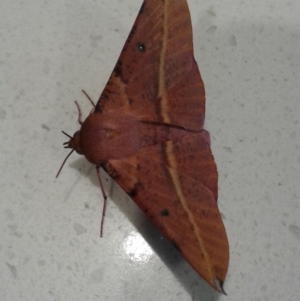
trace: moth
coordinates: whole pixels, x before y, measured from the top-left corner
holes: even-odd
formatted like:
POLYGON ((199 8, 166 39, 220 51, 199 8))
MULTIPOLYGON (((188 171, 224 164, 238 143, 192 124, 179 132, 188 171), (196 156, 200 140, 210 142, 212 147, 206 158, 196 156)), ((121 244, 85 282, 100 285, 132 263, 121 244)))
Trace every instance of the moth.
POLYGON ((80 129, 64 146, 72 149, 63 164, 74 150, 96 166, 99 182, 105 198, 101 226, 101 236, 106 203, 106 196, 101 183, 100 172, 101 167, 119 184, 163 234, 179 251, 190 264, 211 286, 224 294, 223 285, 228 268, 229 248, 226 233, 217 205, 218 190, 217 186, 218 176, 215 162, 210 147, 209 133, 203 129, 205 113, 205 96, 204 85, 193 52, 192 28, 190 14, 186 0, 145 0, 141 8, 114 69, 94 109, 83 122, 78 104, 80 129))

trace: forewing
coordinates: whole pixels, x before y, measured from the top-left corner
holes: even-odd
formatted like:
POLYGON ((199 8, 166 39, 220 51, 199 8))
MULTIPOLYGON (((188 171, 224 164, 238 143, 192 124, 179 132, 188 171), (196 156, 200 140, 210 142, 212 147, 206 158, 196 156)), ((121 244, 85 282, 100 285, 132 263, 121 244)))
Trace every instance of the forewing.
POLYGON ((142 149, 135 155, 119 160, 111 160, 104 164, 104 168, 116 181, 134 200, 138 205, 171 242, 179 249, 183 256, 204 279, 217 290, 222 291, 222 284, 226 275, 229 258, 228 242, 226 234, 217 205, 217 171, 209 145, 207 132, 201 132, 185 136, 176 142, 172 141, 142 149))
POLYGON ((97 104, 96 112, 120 111, 124 114, 130 114, 143 121, 165 123, 179 126, 193 130, 199 130, 203 127, 205 99, 204 86, 196 63, 193 56, 192 29, 190 15, 186 0, 145 0, 110 78, 97 104))

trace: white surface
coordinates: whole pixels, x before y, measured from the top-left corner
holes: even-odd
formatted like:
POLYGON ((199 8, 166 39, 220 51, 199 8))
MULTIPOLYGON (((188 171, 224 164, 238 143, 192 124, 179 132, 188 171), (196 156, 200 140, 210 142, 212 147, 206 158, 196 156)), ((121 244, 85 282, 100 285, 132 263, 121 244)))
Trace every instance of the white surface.
POLYGON ((193 23, 195 54, 206 86, 207 98, 206 129, 211 132, 213 150, 218 166, 220 177, 219 207, 223 215, 230 243, 231 260, 225 287, 229 297, 220 296, 207 286, 139 212, 132 201, 103 173, 106 189, 110 195, 103 239, 99 239, 99 227, 102 199, 94 168, 81 157, 73 154, 57 181, 54 177, 66 153, 61 144, 66 140, 59 131, 64 130, 72 135, 78 128, 76 108, 73 101, 77 98, 87 115, 91 107, 80 90, 85 88, 93 99, 97 100, 122 48, 142 1, 119 0, 93 1, 38 1, 0 1, 0 97, 1 161, 0 248, 0 300, 81 300, 226 300, 237 301, 300 300, 300 184, 300 124, 300 75, 300 2, 296 0, 241 1, 189 0, 193 23))

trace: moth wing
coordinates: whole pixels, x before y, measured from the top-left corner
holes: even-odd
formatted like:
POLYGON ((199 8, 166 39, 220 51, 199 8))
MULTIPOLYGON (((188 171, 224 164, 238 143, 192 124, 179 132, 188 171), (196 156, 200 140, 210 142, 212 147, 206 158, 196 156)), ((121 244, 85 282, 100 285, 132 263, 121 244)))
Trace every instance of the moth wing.
POLYGON ((106 112, 110 111, 133 115, 138 119, 148 122, 156 122, 181 126, 187 129, 196 130, 202 129, 204 121, 205 101, 204 86, 196 63, 193 54, 192 29, 190 15, 186 0, 167 1, 155 0, 145 0, 108 82, 97 103, 96 112, 106 112))
POLYGON ((171 141, 162 144, 144 148, 134 155, 129 157, 106 162, 103 167, 128 194, 172 243, 179 249, 183 256, 204 279, 212 286, 220 291, 227 272, 229 257, 229 248, 225 229, 217 205, 217 169, 209 145, 207 131, 181 137, 177 142, 171 141))

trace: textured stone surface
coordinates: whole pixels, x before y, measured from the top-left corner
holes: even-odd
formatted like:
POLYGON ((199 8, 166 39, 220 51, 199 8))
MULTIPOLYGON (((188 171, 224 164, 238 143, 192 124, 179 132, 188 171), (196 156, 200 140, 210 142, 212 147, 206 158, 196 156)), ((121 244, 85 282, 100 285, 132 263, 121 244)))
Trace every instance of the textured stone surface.
POLYGON ((56 181, 55 175, 66 153, 61 146, 65 139, 59 131, 64 130, 72 135, 78 128, 76 108, 73 101, 78 99, 86 116, 91 108, 80 89, 85 89, 94 100, 98 98, 115 64, 142 1, 119 0, 91 1, 31 1, 0 1, 0 135, 1 147, 0 166, 1 170, 0 185, 0 299, 4 301, 61 300, 162 300, 224 300, 239 301, 298 300, 300 293, 300 167, 300 89, 300 2, 296 0, 239 1, 189 0, 193 23, 195 54, 205 83, 207 95, 206 129, 210 131, 213 150, 220 174, 219 206, 222 213, 230 242, 231 260, 225 287, 229 297, 219 296, 207 286, 141 214, 134 204, 109 178, 103 171, 102 175, 109 198, 103 238, 99 239, 99 226, 102 207, 102 198, 94 169, 83 158, 73 155, 56 181))

